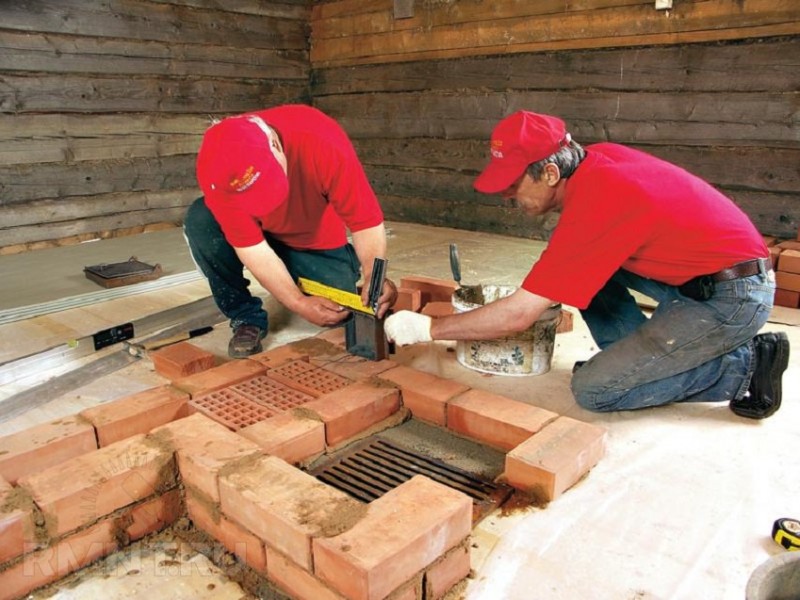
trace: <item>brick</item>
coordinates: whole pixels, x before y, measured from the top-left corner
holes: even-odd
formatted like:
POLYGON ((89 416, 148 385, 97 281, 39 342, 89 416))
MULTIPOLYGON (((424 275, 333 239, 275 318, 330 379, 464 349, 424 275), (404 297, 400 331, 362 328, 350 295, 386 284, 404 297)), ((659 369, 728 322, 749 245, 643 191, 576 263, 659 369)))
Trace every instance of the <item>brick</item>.
POLYGON ((117 551, 119 547, 116 537, 117 529, 112 519, 107 519, 70 536, 52 546, 27 555, 20 561, 0 573, 0 599, 4 600, 23 597, 31 591, 56 581, 102 557, 117 551))
POLYGON ((782 251, 789 250, 800 250, 800 240, 787 240, 776 244, 782 251))
POLYGON ((446 302, 442 301, 427 302, 422 308, 420 313, 435 318, 450 315, 454 313, 454 309, 452 303, 449 301, 446 302))
POLYGON ((300 350, 293 345, 289 344, 273 348, 250 356, 249 359, 258 362, 268 368, 273 368, 292 361, 299 360, 308 361, 309 357, 307 352, 300 350))
POLYGON ((800 273, 800 250, 794 250, 788 249, 781 252, 778 267, 778 271, 793 273, 800 273))
POLYGON ((197 528, 208 534, 247 565, 261 573, 267 573, 267 559, 263 542, 248 531, 233 521, 220 514, 217 506, 204 501, 190 490, 186 492, 186 504, 188 516, 197 528))
POLYGON ((762 237, 766 246, 771 247, 778 243, 778 239, 774 236, 763 235, 762 237))
POLYGON ((183 513, 183 505, 180 490, 174 489, 133 507, 125 518, 127 525, 125 529, 128 539, 132 542, 164 529, 176 521, 183 513))
POLYGON ((448 379, 429 374, 406 366, 400 365, 393 369, 380 374, 379 378, 389 381, 400 386, 403 405, 410 410, 415 418, 443 426, 446 422, 446 405, 450 399, 470 389, 467 385, 448 379))
POLYGON ((315 336, 318 339, 324 340, 336 345, 343 347, 346 345, 345 331, 344 327, 336 327, 334 328, 329 328, 324 330, 315 336))
POLYGON ((558 322, 556 328, 556 333, 565 333, 573 331, 574 325, 574 317, 572 312, 565 309, 561 309, 559 315, 558 322))
MULTIPOLYGON (((235 431, 266 419, 276 414, 275 410, 251 399, 237 391, 234 386, 214 391, 209 393, 196 396, 189 401, 190 408, 198 412, 231 430, 235 431)), ((259 379, 267 379, 260 376, 235 385, 239 385, 259 379)))
POLYGON ((367 508, 346 494, 324 484, 312 476, 275 457, 261 457, 244 468, 224 474, 220 479, 220 491, 222 512, 243 526, 304 569, 310 571, 312 567, 311 548, 312 539, 338 534, 362 516, 367 508))
POLYGON ((258 361, 243 359, 231 361, 199 373, 173 381, 173 386, 190 394, 192 398, 199 395, 209 393, 232 385, 253 377, 265 374, 266 366, 258 361))
POLYGON ((771 246, 767 249, 769 250, 770 259, 773 265, 773 269, 777 270, 779 263, 779 259, 782 249, 776 246, 771 246))
POLYGON ((604 455, 607 434, 604 428, 563 416, 551 423, 507 454, 504 477, 515 488, 531 492, 537 498, 544 501, 550 501, 558 497, 588 473, 604 455))
POLYGON ((172 453, 146 441, 142 434, 72 459, 66 462, 20 479, 18 484, 28 491, 44 515, 47 532, 54 537, 76 529, 116 510, 163 491, 176 485, 174 462, 172 453))
POLYGON ((322 368, 335 373, 352 381, 360 381, 372 378, 390 369, 395 368, 399 364, 389 359, 385 359, 374 361, 352 355, 348 355, 340 360, 334 362, 320 363, 311 363, 316 364, 322 368))
POLYGON ((409 276, 401 278, 399 287, 402 288, 419 290, 421 294, 421 303, 423 306, 431 302, 443 301, 441 302, 450 302, 453 294, 459 287, 455 281, 421 276, 409 276))
POLYGON ((290 411, 239 430, 238 434, 259 445, 265 453, 278 457, 291 464, 297 464, 320 455, 325 452, 325 426, 323 422, 297 413, 302 411, 290 411))
POLYGON ((358 434, 398 412, 401 406, 399 390, 386 384, 369 382, 357 382, 349 386, 327 394, 303 406, 301 410, 308 411, 325 422, 326 442, 329 446, 334 446, 358 434))
POLYGON ((419 312, 422 307, 422 293, 420 289, 401 287, 397 288, 398 295, 397 299, 391 310, 395 312, 402 310, 409 310, 415 312, 419 312))
POLYGON ((146 433, 158 426, 188 416, 189 408, 187 404, 189 395, 170 386, 161 386, 144 391, 82 411, 80 415, 95 427, 98 443, 102 447, 134 435, 146 433))
POLYGON ((791 291, 800 292, 800 274, 780 271, 775 272, 776 278, 776 287, 784 290, 791 291))
POLYGON ((499 449, 507 451, 517 446, 559 417, 557 413, 482 390, 473 389, 451 400, 447 407, 447 427, 459 434, 482 442, 499 449))
POLYGON ((334 591, 310 573, 287 558, 272 548, 267 547, 267 574, 269 581, 275 584, 294 600, 347 600, 342 596, 334 591))
POLYGON ((0 478, 0 541, 0 564, 12 559, 33 548, 37 545, 35 531, 34 506, 32 500, 19 490, 0 478))
POLYGON ((198 373, 214 367, 216 363, 215 355, 198 347, 191 343, 183 341, 149 353, 155 369, 160 375, 172 381, 198 373))
POLYGON ((470 549, 468 544, 463 544, 451 550, 428 569, 425 578, 425 592, 424 599, 429 600, 440 600, 450 589, 469 575, 471 568, 470 549))
POLYGON ((350 600, 376 600, 384 598, 451 549, 462 543, 471 532, 472 502, 468 496, 422 476, 418 475, 369 504, 366 515, 350 529, 335 537, 313 540, 315 574, 350 600))
POLYGON ((785 290, 779 288, 775 290, 774 305, 792 308, 796 308, 800 307, 800 292, 785 290))
POLYGON ((80 455, 97 449, 95 431, 91 424, 79 417, 68 417, 37 426, 0 438, 0 476, 13 485, 22 476, 43 470, 80 455))
POLYGON ((161 427, 153 431, 150 436, 162 444, 175 449, 178 468, 185 484, 198 490, 216 502, 219 501, 218 477, 221 471, 230 463, 264 453, 258 445, 232 432, 225 427, 201 414, 196 414, 161 427))
POLYGON ((266 373, 268 377, 287 386, 317 398, 325 394, 349 386, 352 381, 333 372, 321 368, 304 361, 292 361, 271 369, 266 373))

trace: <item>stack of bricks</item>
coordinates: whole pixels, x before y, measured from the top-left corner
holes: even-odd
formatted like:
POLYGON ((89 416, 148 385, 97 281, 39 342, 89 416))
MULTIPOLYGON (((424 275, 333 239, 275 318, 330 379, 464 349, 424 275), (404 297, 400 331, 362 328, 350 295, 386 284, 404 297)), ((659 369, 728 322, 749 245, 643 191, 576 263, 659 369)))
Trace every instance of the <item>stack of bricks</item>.
MULTIPOLYGON (((409 310, 430 316, 434 318, 449 315, 455 312, 452 302, 452 296, 460 287, 455 281, 421 276, 408 276, 401 278, 398 288, 398 299, 393 308, 394 311, 409 310)), ((573 330, 573 312, 562 308, 556 329, 556 333, 565 333, 573 330)))
POLYGON ((796 240, 787 240, 781 241, 773 237, 765 236, 765 240, 769 248, 772 261, 776 274, 776 282, 775 305, 793 308, 800 308, 800 229, 796 240))
POLYGON ((471 500, 468 496, 418 474, 371 503, 364 505, 306 473, 302 467, 327 453, 412 416, 506 452, 504 481, 545 501, 552 501, 586 475, 604 454, 606 434, 602 428, 385 360, 374 362, 347 354, 340 329, 176 379, 171 383, 94 407, 74 416, 0 438, 0 599, 20 598, 187 516, 196 528, 215 540, 260 578, 297 600, 438 600, 463 585, 470 571, 471 500), (245 411, 236 402, 261 406, 265 412, 245 411), (227 402, 211 403, 207 398, 225 391, 227 402))

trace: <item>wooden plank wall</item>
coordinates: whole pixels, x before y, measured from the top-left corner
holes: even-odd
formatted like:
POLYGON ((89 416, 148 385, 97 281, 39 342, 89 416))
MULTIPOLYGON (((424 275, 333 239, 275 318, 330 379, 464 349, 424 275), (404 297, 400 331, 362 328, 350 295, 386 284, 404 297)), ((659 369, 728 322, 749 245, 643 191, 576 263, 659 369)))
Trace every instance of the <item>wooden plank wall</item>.
POLYGON ((0 254, 180 224, 186 206, 198 196, 193 161, 203 132, 212 118, 288 102, 309 102, 309 6, 306 0, 216 2, 208 0, 32 0, 0 4, 0 254))
POLYGON ((656 11, 651 0, 505 0, 415 0, 413 19, 393 19, 393 0, 334 0, 315 4, 312 15, 312 94, 315 105, 341 121, 353 139, 390 219, 546 239, 558 216, 528 218, 503 206, 499 199, 474 193, 471 182, 487 160, 487 140, 498 119, 520 108, 562 116, 578 142, 612 141, 629 144, 679 164, 717 185, 745 210, 764 234, 796 238, 800 224, 800 53, 800 5, 794 0, 674 0, 673 11, 656 11))

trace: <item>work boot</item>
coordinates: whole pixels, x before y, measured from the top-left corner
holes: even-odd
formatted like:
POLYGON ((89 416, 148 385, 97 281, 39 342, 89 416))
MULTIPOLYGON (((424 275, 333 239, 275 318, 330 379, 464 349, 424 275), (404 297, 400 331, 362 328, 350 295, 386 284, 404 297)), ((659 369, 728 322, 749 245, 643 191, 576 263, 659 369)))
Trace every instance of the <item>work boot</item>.
POLYGON ((229 342, 228 351, 229 356, 233 358, 244 358, 262 351, 261 341, 266 335, 266 331, 255 325, 249 324, 243 324, 235 327, 233 336, 229 342))
POLYGON ((755 359, 755 367, 747 393, 741 400, 734 400, 730 402, 730 409, 739 416, 756 419, 761 419, 769 417, 779 409, 782 397, 782 375, 788 366, 789 352, 790 347, 787 334, 783 332, 759 334, 753 340, 755 359))

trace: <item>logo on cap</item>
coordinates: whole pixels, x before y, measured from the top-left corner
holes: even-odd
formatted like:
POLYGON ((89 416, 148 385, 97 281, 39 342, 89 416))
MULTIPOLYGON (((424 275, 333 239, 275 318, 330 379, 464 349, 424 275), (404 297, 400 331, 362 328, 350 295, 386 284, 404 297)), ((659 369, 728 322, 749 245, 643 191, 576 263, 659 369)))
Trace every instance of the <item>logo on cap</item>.
POLYGON ((243 192, 252 186, 261 176, 261 171, 256 171, 254 165, 249 165, 241 176, 232 178, 229 183, 229 189, 234 192, 243 192))
POLYGON ((491 141, 490 150, 492 157, 499 159, 503 159, 504 155, 502 151, 503 141, 496 139, 491 141))

